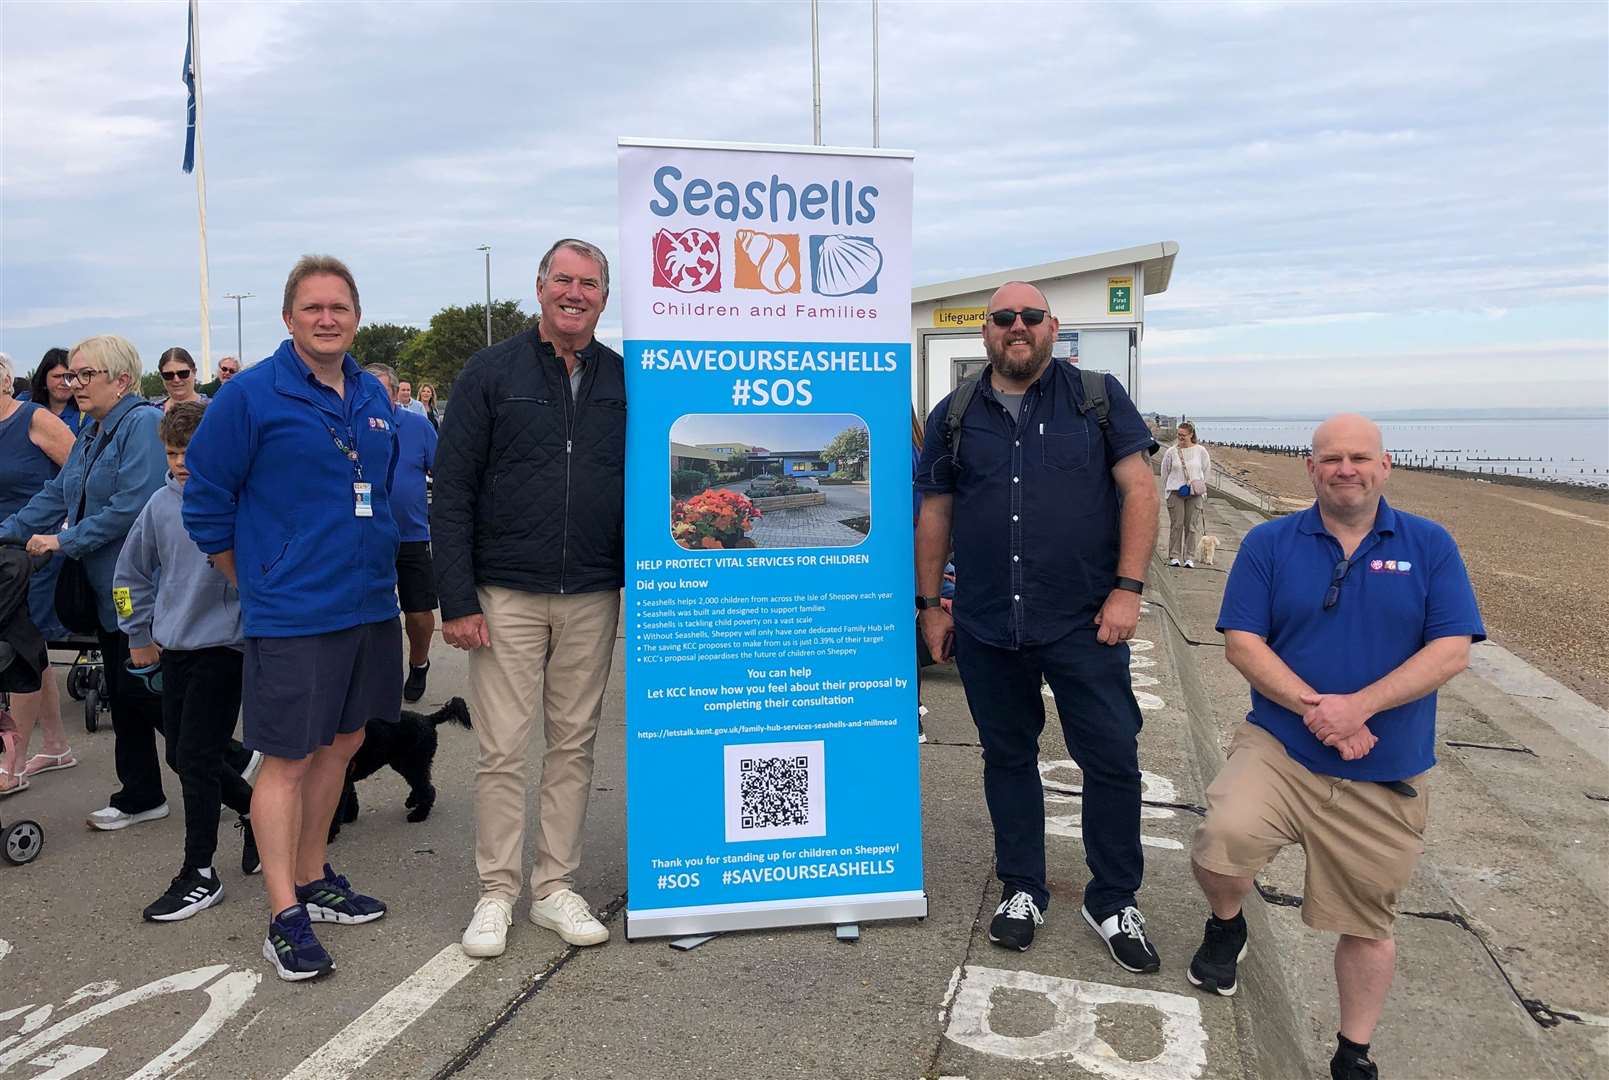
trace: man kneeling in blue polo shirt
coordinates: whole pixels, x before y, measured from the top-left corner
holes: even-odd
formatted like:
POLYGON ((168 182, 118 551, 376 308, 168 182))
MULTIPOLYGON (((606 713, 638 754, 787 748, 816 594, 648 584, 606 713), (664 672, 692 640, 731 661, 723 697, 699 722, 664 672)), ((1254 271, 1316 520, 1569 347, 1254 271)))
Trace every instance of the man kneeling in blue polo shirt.
POLYGON ((1227 659, 1251 684, 1252 711, 1233 737, 1227 763, 1207 790, 1208 810, 1191 850, 1195 875, 1213 910, 1187 974, 1192 985, 1227 997, 1238 989, 1236 968, 1249 947, 1241 905, 1260 870, 1287 844, 1302 844, 1307 856, 1302 918, 1311 927, 1340 934, 1334 958, 1341 1007, 1338 1046, 1330 1066, 1334 1080, 1371 1080, 1378 1075, 1367 1049, 1392 981, 1396 949, 1392 934, 1396 900, 1423 852, 1427 774, 1434 763, 1436 690, 1468 665, 1470 645, 1485 636, 1469 579, 1454 541, 1440 524, 1389 507, 1381 495, 1392 466, 1377 427, 1363 416, 1341 414, 1318 426, 1306 466, 1317 497, 1313 508, 1256 526, 1246 536, 1229 575, 1218 625, 1225 635, 1227 659))
POLYGON ((234 377, 220 390, 189 446, 183 519, 194 542, 239 589, 245 636, 243 687, 245 745, 266 755, 252 798, 252 818, 272 917, 262 951, 283 980, 309 979, 332 970, 334 962, 313 934, 311 922, 362 924, 384 916, 385 904, 358 893, 324 861, 327 833, 350 761, 370 719, 398 719, 402 688, 395 566, 400 536, 389 504, 398 451, 390 396, 348 353, 360 318, 358 292, 348 267, 328 256, 305 256, 293 268, 284 291, 283 319, 291 335, 273 356, 234 377))

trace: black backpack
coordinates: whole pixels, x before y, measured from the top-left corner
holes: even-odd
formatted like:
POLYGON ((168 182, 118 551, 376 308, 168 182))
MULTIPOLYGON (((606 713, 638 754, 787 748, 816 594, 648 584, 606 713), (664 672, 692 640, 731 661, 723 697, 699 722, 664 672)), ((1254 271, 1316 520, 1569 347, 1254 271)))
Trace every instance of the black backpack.
MULTIPOLYGON (((963 416, 977 390, 982 373, 963 379, 951 395, 945 419, 945 439, 955 467, 959 467, 959 449, 963 416)), ((1093 412, 1104 437, 1109 429, 1110 402, 1106 394, 1104 381, 1105 373, 1091 369, 1078 368, 1085 399, 1080 411, 1086 414, 1093 412)))

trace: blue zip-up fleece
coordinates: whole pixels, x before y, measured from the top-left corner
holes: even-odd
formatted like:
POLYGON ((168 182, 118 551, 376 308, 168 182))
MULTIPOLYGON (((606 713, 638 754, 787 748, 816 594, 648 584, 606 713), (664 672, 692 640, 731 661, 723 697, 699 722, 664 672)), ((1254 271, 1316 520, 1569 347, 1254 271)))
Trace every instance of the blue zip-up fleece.
POLYGON ((395 563, 400 535, 389 504, 398 449, 390 400, 378 380, 361 370, 350 354, 343 359, 344 398, 318 381, 287 339, 273 356, 239 374, 221 387, 187 449, 188 480, 183 497, 183 524, 201 551, 212 554, 234 550, 246 637, 287 637, 328 633, 397 616, 395 563), (354 481, 372 484, 372 517, 354 514, 354 481), (358 461, 350 460, 341 447, 356 448, 358 461))
POLYGON ((101 422, 86 422, 64 467, 22 508, 0 525, 0 537, 22 541, 36 534, 52 534, 65 518, 69 523, 57 534, 63 554, 81 561, 96 594, 100 625, 109 632, 119 628, 112 596, 114 571, 123 540, 153 492, 161 487, 166 473, 165 451, 157 432, 162 411, 132 393, 119 400, 101 422), (104 446, 99 445, 102 431, 111 432, 104 446), (77 515, 81 495, 84 499, 83 515, 77 515))
POLYGON ((243 640, 239 594, 192 541, 184 529, 181 510, 184 485, 170 474, 164 487, 155 492, 129 532, 117 565, 113 593, 120 629, 129 636, 130 648, 143 648, 155 643, 165 649, 194 650, 215 647, 243 647, 243 640))

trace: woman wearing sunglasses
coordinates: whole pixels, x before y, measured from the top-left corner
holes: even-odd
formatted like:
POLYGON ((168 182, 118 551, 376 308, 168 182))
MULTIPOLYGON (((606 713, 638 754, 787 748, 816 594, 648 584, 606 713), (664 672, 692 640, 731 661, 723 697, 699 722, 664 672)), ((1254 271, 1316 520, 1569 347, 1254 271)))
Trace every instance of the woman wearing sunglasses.
POLYGON ((159 361, 159 369, 167 396, 161 406, 165 413, 170 404, 198 401, 204 402, 209 400, 208 396, 198 392, 195 375, 196 365, 191 355, 183 347, 173 347, 164 352, 159 361))
MULTIPOLYGON (((61 470, 23 506, 0 523, 0 538, 25 542, 29 554, 60 553, 79 563, 95 600, 94 629, 101 650, 115 737, 115 764, 120 786, 106 806, 88 816, 89 826, 111 831, 168 816, 155 740, 162 727, 160 700, 146 692, 128 672, 128 638, 119 631, 113 593, 113 574, 128 532, 151 495, 165 483, 166 457, 157 429, 161 414, 137 393, 142 372, 140 357, 132 343, 113 334, 88 338, 69 350, 67 380, 87 421, 61 470)), ((68 614, 58 603, 58 617, 71 624, 68 614)))

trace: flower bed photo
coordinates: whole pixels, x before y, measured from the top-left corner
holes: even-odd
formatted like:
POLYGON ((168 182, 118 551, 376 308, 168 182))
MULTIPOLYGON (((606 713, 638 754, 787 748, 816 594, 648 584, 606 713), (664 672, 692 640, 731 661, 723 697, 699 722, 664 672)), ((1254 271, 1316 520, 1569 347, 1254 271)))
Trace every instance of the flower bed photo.
POLYGON ((716 549, 754 546, 747 536, 763 513, 746 497, 737 491, 726 489, 716 489, 701 492, 686 499, 673 500, 671 514, 671 534, 680 546, 690 549, 716 549))

